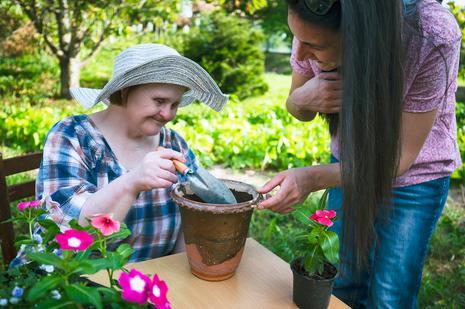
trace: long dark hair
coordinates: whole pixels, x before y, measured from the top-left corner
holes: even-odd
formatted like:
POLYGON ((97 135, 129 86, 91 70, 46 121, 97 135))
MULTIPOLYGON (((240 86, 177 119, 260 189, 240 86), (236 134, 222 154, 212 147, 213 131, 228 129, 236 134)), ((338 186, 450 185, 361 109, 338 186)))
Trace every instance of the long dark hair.
POLYGON ((343 80, 343 97, 339 117, 329 116, 329 122, 333 132, 336 124, 339 137, 340 160, 343 195, 343 232, 342 237, 345 244, 343 254, 352 253, 359 268, 367 262, 368 249, 374 238, 374 222, 378 213, 390 200, 393 183, 396 175, 400 153, 400 134, 401 116, 404 87, 404 70, 405 48, 402 36, 404 22, 402 0, 367 0, 359 1, 343 0, 336 2, 327 15, 322 17, 312 14, 301 0, 288 1, 289 9, 310 26, 320 26, 339 31, 341 35, 342 60, 340 69, 343 80), (332 25, 326 26, 322 21, 332 21, 332 25))

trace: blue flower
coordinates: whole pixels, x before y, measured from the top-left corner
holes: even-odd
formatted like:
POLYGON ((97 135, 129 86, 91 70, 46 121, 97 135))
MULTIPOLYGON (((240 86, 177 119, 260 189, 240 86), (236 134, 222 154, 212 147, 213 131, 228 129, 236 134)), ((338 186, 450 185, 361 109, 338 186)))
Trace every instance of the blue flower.
POLYGON ((6 306, 7 306, 8 302, 8 300, 4 298, 0 299, 0 306, 3 306, 1 307, 6 306))
POLYGON ((14 298, 18 298, 22 297, 24 290, 23 288, 16 286, 12 291, 12 295, 14 298))

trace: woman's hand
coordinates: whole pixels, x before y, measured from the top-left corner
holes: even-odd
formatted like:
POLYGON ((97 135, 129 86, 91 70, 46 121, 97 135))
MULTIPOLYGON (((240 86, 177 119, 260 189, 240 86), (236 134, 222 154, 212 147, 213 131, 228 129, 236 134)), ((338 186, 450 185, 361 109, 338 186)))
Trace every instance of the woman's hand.
POLYGON ((158 150, 146 154, 141 163, 134 169, 130 171, 127 175, 128 184, 133 192, 137 194, 139 192, 151 190, 157 188, 169 188, 170 186, 178 181, 174 164, 171 159, 175 159, 185 163, 185 159, 181 153, 168 149, 160 147, 158 150))
POLYGON ((299 87, 294 90, 289 97, 287 104, 291 104, 299 111, 308 111, 316 113, 338 113, 342 102, 342 82, 340 74, 336 72, 321 72, 320 74, 312 78, 299 87))
POLYGON ((313 167, 306 167, 304 168, 296 168, 287 170, 278 174, 268 182, 261 188, 257 189, 257 192, 264 194, 271 192, 275 187, 280 187, 277 193, 259 204, 257 209, 269 209, 275 212, 286 214, 291 212, 294 210, 292 206, 303 202, 311 192, 322 189, 317 184, 317 173, 315 172, 313 167))

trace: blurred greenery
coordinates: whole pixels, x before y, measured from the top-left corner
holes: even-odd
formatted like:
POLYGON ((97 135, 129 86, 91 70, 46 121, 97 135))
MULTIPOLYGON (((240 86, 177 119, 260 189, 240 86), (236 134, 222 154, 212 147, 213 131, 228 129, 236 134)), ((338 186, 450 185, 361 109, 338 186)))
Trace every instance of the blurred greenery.
POLYGON ((198 18, 199 26, 192 29, 188 34, 184 34, 184 44, 177 49, 187 57, 200 64, 206 71, 210 73, 223 92, 235 95, 241 99, 265 93, 269 86, 263 81, 264 65, 264 54, 261 48, 263 35, 259 29, 253 28, 249 21, 232 16, 227 15, 219 11, 209 14, 203 14, 198 18))
MULTIPOLYGON (((217 113, 204 105, 197 104, 181 109, 170 127, 180 132, 188 142, 203 164, 207 166, 220 163, 233 168, 249 168, 278 170, 307 164, 327 161, 329 154, 329 137, 324 120, 318 119, 310 123, 299 122, 286 112, 283 105, 285 101, 290 83, 290 76, 269 73, 265 75, 267 82, 275 86, 262 96, 241 101, 237 100, 230 102, 222 113, 217 113)), ((85 112, 76 102, 63 101, 45 101, 40 104, 14 102, 0 106, 0 138, 4 146, 25 152, 30 152, 42 148, 45 137, 52 125, 64 117, 85 112)), ((94 111, 103 107, 98 105, 94 111)))

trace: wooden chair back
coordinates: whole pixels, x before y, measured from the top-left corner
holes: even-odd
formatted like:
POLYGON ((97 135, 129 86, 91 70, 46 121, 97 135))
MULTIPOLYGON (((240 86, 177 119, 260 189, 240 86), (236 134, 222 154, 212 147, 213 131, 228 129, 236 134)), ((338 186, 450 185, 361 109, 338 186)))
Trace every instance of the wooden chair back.
POLYGON ((16 249, 14 245, 15 239, 15 235, 12 222, 2 223, 11 218, 11 214, 10 203, 26 198, 35 197, 35 180, 28 181, 11 185, 7 185, 6 177, 11 175, 34 170, 39 168, 42 157, 42 152, 38 152, 4 159, 2 154, 0 151, 0 241, 4 262, 7 266, 16 255, 16 249))

